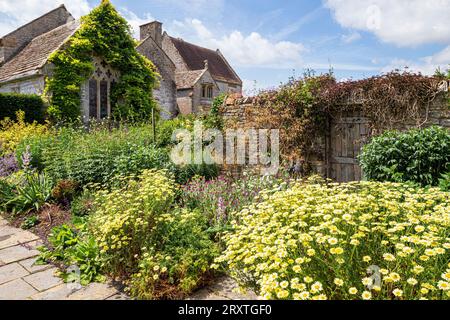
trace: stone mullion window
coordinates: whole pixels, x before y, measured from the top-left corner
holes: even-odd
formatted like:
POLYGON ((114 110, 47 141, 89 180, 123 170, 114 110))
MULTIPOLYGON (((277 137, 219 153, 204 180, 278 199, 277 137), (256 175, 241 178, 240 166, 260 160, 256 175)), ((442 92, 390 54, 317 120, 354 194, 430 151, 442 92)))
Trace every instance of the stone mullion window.
POLYGON ((89 91, 89 118, 103 119, 111 116, 111 103, 110 94, 112 90, 112 87, 116 81, 117 76, 108 68, 106 63, 104 61, 95 63, 96 69, 94 73, 88 83, 89 91))

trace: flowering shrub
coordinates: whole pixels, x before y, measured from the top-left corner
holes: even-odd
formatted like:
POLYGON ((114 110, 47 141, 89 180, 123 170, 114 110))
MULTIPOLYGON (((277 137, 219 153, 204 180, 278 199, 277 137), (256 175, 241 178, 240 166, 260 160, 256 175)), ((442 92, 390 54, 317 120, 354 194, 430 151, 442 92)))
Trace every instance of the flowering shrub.
POLYGON ((209 234, 204 231, 207 226, 205 218, 197 211, 177 210, 173 212, 161 215, 157 220, 155 227, 151 236, 150 247, 143 248, 143 252, 137 273, 133 274, 129 283, 129 290, 132 295, 141 299, 166 299, 181 298, 190 293, 200 285, 205 277, 209 272, 211 264, 219 253, 217 245, 210 240, 209 234))
POLYGON ((20 142, 29 137, 46 135, 48 130, 48 126, 46 125, 38 124, 36 121, 28 125, 25 121, 25 114, 23 111, 19 111, 16 113, 17 121, 14 121, 8 118, 0 121, 0 156, 15 152, 16 148, 20 142))
POLYGON ((424 189, 404 184, 363 182, 346 184, 295 184, 291 189, 271 195, 262 195, 266 200, 241 211, 234 224, 235 231, 226 235, 227 248, 216 263, 224 263, 242 284, 251 286, 267 299, 448 299, 450 295, 450 193, 434 189, 424 189))
POLYGON ((228 176, 220 176, 219 178, 209 181, 202 177, 196 177, 183 187, 181 200, 184 206, 190 209, 199 209, 209 220, 210 224, 214 227, 220 227, 224 225, 228 225, 231 219, 231 214, 240 210, 245 206, 253 203, 261 191, 269 189, 281 190, 289 185, 289 177, 285 173, 281 173, 277 176, 268 176, 264 177, 259 175, 249 173, 245 173, 241 179, 234 179, 228 176))
POLYGON ((173 210, 176 189, 173 181, 166 171, 147 170, 136 180, 130 180, 127 186, 110 191, 99 191, 93 205, 94 213, 89 223, 91 232, 99 246, 102 259, 108 272, 116 277, 126 281, 129 285, 130 292, 135 296, 142 299, 161 298, 174 298, 179 293, 187 293, 197 287, 210 264, 217 255, 217 249, 205 231, 206 227, 205 219, 197 212, 173 210))
POLYGON ((170 210, 175 194, 175 187, 164 171, 145 170, 138 180, 130 180, 127 186, 110 191, 104 190, 98 192, 94 204, 95 212, 90 222, 93 234, 106 260, 107 267, 115 274, 125 274, 134 268, 136 261, 135 255, 139 255, 155 225, 158 215, 170 210))

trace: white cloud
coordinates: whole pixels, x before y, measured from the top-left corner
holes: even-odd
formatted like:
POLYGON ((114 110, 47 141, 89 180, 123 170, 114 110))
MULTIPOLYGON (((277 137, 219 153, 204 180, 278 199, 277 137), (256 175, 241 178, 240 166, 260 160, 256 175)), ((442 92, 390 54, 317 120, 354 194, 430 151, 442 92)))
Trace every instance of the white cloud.
POLYGON ((56 8, 61 4, 65 4, 68 10, 77 18, 88 13, 91 9, 87 0, 73 0, 69 1, 59 0, 13 0, 0 0, 0 17, 2 20, 0 23, 0 36, 1 36, 34 19, 56 8))
POLYGON ((362 37, 360 33, 358 32, 351 32, 351 33, 344 35, 341 38, 344 43, 349 44, 356 41, 360 40, 362 37))
POLYGON ((133 36, 137 39, 141 38, 140 37, 140 29, 139 27, 144 24, 151 22, 155 20, 150 13, 146 13, 143 18, 142 18, 138 16, 133 12, 126 8, 122 7, 123 8, 119 8, 119 11, 122 16, 126 19, 132 28, 133 36))
POLYGON ((366 31, 374 33, 382 41, 408 47, 429 43, 442 43, 446 44, 450 43, 450 29, 448 24, 448 20, 450 16, 450 0, 397 0, 393 1, 389 0, 324 0, 325 6, 331 9, 337 22, 343 27, 366 31))
POLYGON ((306 50, 303 44, 286 41, 272 41, 255 32, 245 35, 239 31, 234 31, 221 37, 215 37, 213 32, 208 29, 200 20, 194 19, 187 19, 183 22, 177 21, 172 24, 174 33, 184 37, 201 45, 214 49, 220 49, 223 54, 227 57, 233 65, 239 65, 249 67, 254 66, 265 67, 288 68, 303 66, 301 56, 306 50))
POLYGON ((411 71, 420 72, 426 75, 430 75, 434 74, 437 69, 446 70, 450 65, 450 45, 438 53, 431 56, 421 58, 419 61, 415 61, 402 59, 396 59, 382 69, 382 72, 388 72, 397 69, 402 70, 406 68, 411 71))

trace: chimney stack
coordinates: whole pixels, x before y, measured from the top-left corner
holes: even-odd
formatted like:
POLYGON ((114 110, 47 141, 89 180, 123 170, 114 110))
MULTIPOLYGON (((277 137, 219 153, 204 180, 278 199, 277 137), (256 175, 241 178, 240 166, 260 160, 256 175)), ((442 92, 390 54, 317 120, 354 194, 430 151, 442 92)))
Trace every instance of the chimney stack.
POLYGON ((153 22, 140 26, 140 39, 141 41, 145 39, 150 36, 161 48, 162 46, 162 23, 158 21, 153 21, 153 22))

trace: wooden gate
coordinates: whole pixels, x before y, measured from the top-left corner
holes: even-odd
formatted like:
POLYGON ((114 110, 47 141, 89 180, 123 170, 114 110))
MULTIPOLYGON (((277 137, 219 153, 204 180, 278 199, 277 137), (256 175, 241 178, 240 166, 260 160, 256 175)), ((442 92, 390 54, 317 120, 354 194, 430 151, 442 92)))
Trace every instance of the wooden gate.
POLYGON ((360 112, 349 112, 336 119, 332 119, 330 123, 330 131, 328 151, 329 153, 328 159, 329 177, 338 182, 360 181, 363 177, 362 169, 358 164, 357 157, 360 153, 362 147, 366 141, 369 134, 369 123, 367 118, 362 117, 360 112))

